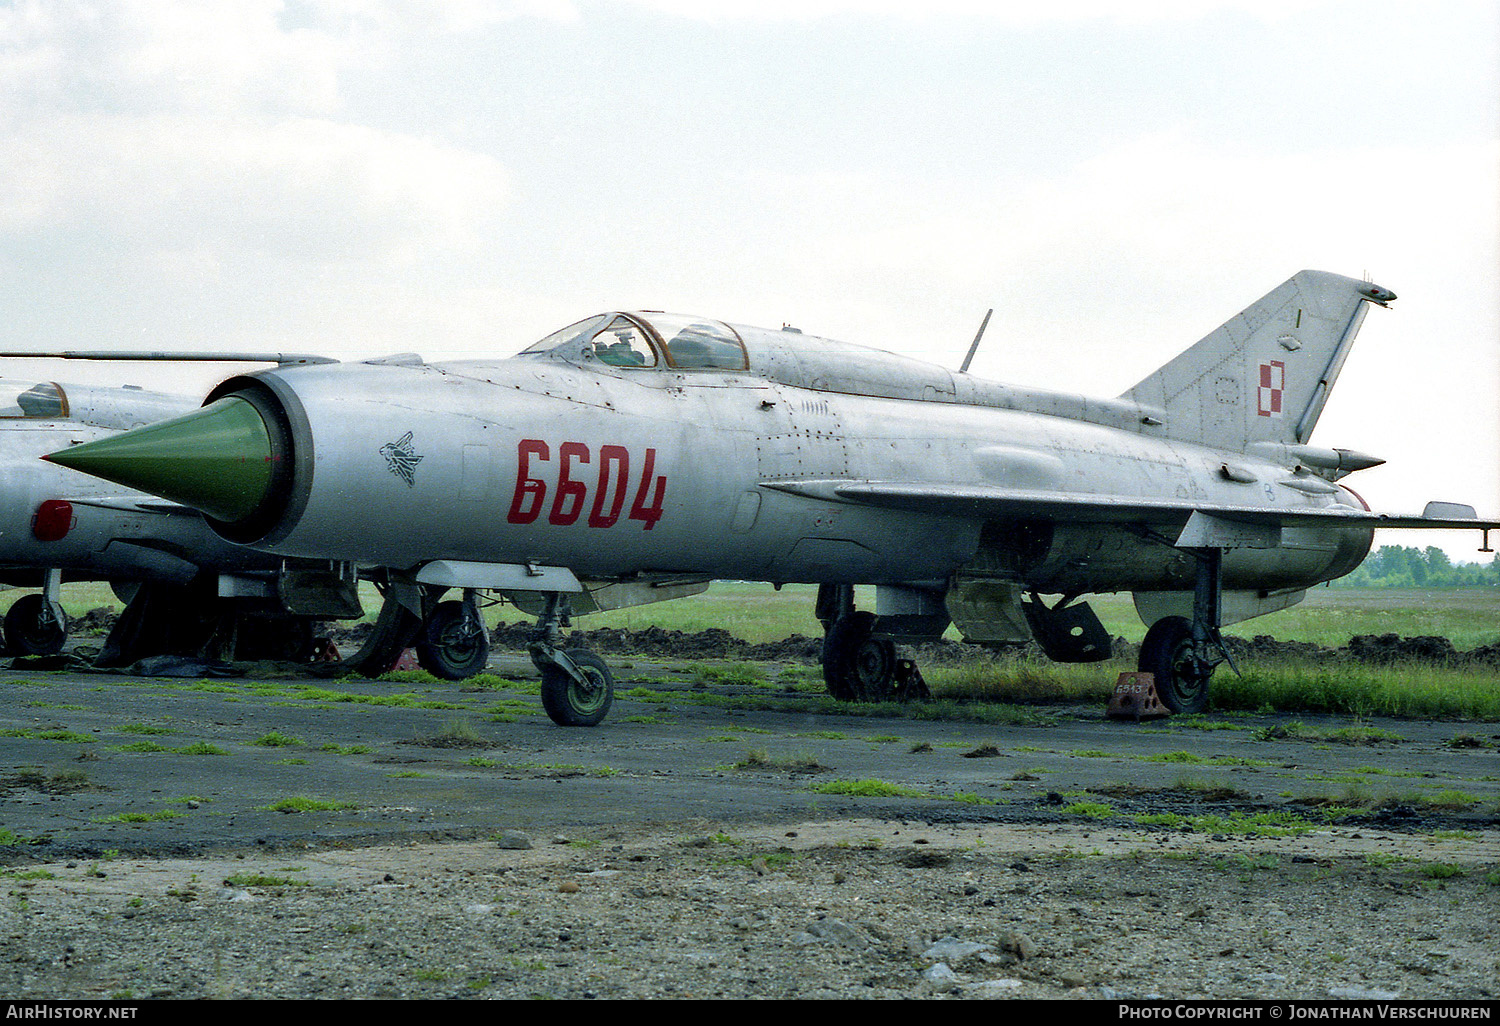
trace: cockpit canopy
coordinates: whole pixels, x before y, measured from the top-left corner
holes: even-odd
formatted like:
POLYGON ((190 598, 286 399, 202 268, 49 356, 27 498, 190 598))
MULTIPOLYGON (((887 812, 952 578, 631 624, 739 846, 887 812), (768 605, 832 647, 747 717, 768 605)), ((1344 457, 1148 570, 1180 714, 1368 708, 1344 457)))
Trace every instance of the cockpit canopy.
POLYGON ((744 343, 733 327, 716 320, 666 313, 605 313, 578 322, 553 333, 533 344, 518 355, 549 355, 574 362, 596 361, 606 365, 625 368, 671 367, 744 371, 749 365, 744 343))
MULTIPOLYGON (((53 382, 44 382, 31 385, 10 396, 8 386, 4 391, 11 400, 8 404, 0 399, 0 418, 11 419, 63 419, 69 416, 68 402, 61 385, 53 382)), ((6 381, 5 386, 11 385, 6 381)))
MULTIPOLYGON (((931 362, 804 333, 787 325, 779 330, 727 324, 711 318, 647 311, 601 313, 556 331, 525 349, 519 357, 559 361, 577 368, 593 368, 610 376, 642 370, 716 371, 767 383, 825 393, 972 405, 1050 415, 1139 431, 1143 423, 1159 423, 1161 411, 1126 401, 1094 399, 1040 389, 1025 389, 952 371, 931 362)), ((696 380, 705 385, 721 385, 726 379, 710 373, 696 380)), ((687 385, 688 374, 673 380, 687 385)))

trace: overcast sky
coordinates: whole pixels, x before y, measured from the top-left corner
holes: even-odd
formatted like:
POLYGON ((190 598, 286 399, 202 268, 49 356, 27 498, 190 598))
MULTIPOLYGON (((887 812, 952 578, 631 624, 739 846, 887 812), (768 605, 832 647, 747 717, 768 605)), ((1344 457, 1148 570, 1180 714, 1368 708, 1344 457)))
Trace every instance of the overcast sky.
MULTIPOLYGON (((1401 296, 1392 310, 1373 310, 1313 442, 1368 451, 1391 462, 1349 480, 1378 509, 1409 512, 1438 497, 1500 513, 1500 22, 1493 0, 1438 3, 1247 0, 1058 0, 1030 4, 830 0, 529 2, 352 0, 0 0, 0 348, 235 348, 364 357, 413 350, 431 359, 511 354, 562 324, 605 309, 662 308, 825 335, 958 365, 986 308, 997 309, 973 372, 1017 383, 1114 396, 1304 266, 1371 278, 1401 296)), ((207 388, 213 372, 174 378, 156 369, 22 363, 0 367, 0 374, 207 388)), ((1441 539, 1459 558, 1476 559, 1470 539, 1441 539)), ((1381 542, 1426 545, 1435 537, 1401 533, 1381 542)))

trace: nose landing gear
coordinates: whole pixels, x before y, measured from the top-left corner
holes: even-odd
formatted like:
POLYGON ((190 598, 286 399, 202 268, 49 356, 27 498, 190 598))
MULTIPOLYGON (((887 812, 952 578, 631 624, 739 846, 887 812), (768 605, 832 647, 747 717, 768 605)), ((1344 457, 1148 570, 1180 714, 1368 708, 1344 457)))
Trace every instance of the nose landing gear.
POLYGON ((589 650, 579 648, 563 649, 561 628, 569 624, 568 598, 558 592, 545 593, 543 610, 527 649, 533 662, 542 675, 541 696, 544 708, 554 722, 562 726, 595 726, 603 720, 612 704, 614 680, 605 662, 589 650))

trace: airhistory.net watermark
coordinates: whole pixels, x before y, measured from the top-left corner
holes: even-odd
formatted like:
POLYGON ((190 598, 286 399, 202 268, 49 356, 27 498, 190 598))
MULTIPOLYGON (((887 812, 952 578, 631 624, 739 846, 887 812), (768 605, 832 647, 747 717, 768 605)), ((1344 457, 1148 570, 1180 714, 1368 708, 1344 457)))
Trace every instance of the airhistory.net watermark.
POLYGON ((139 1007, 128 1005, 64 1005, 44 1003, 11 1003, 6 1005, 4 1018, 8 1020, 48 1020, 71 1019, 130 1020, 135 1018, 139 1007))

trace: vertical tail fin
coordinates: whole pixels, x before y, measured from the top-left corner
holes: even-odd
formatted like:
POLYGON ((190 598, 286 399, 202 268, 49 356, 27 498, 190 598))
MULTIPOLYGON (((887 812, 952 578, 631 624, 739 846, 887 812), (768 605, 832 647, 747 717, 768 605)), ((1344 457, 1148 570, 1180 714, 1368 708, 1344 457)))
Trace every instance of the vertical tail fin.
POLYGON ((1303 270, 1123 394, 1121 398, 1165 409, 1167 436, 1240 451, 1257 442, 1305 443, 1311 434, 1364 317, 1367 301, 1385 305, 1396 295, 1374 284, 1324 272, 1303 270))

